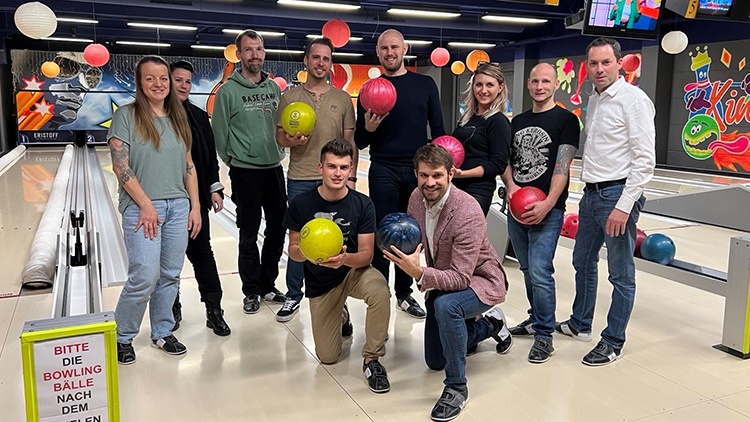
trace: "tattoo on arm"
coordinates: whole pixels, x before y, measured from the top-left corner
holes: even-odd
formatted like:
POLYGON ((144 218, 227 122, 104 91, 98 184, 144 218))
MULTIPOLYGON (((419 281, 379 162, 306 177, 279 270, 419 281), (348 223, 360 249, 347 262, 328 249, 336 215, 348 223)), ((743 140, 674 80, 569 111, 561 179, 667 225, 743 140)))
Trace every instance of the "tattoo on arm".
POLYGON ((553 175, 562 174, 567 176, 569 173, 570 165, 574 157, 576 150, 574 146, 566 144, 562 144, 559 148, 553 175))
POLYGON ((192 172, 194 168, 194 165, 189 163, 187 163, 187 165, 186 170, 188 175, 192 175, 192 172))
POLYGON ((113 166, 116 174, 120 183, 124 185, 126 183, 130 180, 136 178, 134 173, 129 164, 129 145, 123 142, 111 141, 110 144, 110 148, 113 166), (121 145, 116 145, 117 142, 121 145))

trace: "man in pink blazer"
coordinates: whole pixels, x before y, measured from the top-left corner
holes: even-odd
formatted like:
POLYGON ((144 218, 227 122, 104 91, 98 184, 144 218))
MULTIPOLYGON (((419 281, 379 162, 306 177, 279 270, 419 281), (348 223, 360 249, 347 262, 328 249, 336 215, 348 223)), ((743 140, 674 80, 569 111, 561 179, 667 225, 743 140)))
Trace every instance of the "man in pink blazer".
POLYGON ((486 222, 482 209, 473 197, 450 184, 455 172, 451 156, 444 148, 429 144, 420 148, 415 155, 414 162, 418 185, 410 197, 408 212, 419 222, 422 233, 422 243, 413 254, 407 255, 395 248, 384 252, 385 256, 418 281, 417 286, 426 294, 425 359, 428 367, 434 370, 445 370, 444 391, 431 411, 431 420, 448 421, 457 417, 468 401, 468 392, 465 371, 467 350, 474 349, 479 342, 492 336, 497 342, 496 351, 505 355, 510 349, 513 342, 502 311, 492 307, 504 301, 507 289, 506 277, 500 259, 486 236, 486 222), (427 266, 421 266, 420 253, 424 247, 427 266))

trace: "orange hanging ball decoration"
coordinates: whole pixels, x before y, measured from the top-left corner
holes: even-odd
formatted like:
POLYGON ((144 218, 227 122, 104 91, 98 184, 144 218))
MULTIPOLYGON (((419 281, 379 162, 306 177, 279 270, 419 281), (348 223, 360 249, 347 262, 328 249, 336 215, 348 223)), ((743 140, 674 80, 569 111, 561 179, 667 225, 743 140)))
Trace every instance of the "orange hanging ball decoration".
POLYGON ((51 61, 45 61, 41 66, 41 71, 44 76, 49 78, 53 78, 59 75, 60 71, 60 67, 55 62, 51 61))
POLYGON ((224 55, 225 59, 231 63, 237 63, 241 60, 237 57, 237 48, 235 44, 230 44, 225 47, 224 51, 224 55))
POLYGON ((433 49, 430 57, 431 61, 435 66, 439 67, 443 67, 449 62, 450 58, 450 54, 447 49, 440 47, 433 49))
POLYGON ((472 50, 467 56, 466 61, 466 65, 471 72, 475 71, 478 66, 479 62, 489 62, 490 60, 489 54, 483 50, 472 50))
POLYGON ((325 23, 322 29, 322 35, 330 39, 334 47, 339 48, 347 44, 351 35, 350 29, 347 23, 339 19, 332 19, 325 23))
POLYGON ((451 65, 451 69, 452 73, 456 75, 460 75, 465 71, 466 67, 463 62, 459 61, 454 61, 451 65))
POLYGON ((274 77, 273 80, 279 87, 281 91, 284 91, 287 87, 287 82, 284 78, 279 76, 280 77, 274 77))
POLYGON ((96 67, 100 67, 106 64, 109 60, 110 54, 106 47, 100 44, 96 43, 92 43, 87 46, 84 51, 83 55, 86 62, 92 66, 96 67))

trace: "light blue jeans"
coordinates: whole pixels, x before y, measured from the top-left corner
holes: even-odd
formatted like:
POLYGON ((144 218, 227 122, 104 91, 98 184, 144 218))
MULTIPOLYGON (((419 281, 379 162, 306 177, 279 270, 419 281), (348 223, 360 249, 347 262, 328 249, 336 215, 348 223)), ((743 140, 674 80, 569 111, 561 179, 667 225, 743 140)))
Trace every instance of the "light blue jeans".
POLYGON ((140 209, 136 204, 127 207, 122 214, 122 224, 129 263, 128 278, 123 288, 115 310, 115 318, 117 326, 117 342, 122 343, 131 343, 134 337, 138 334, 147 304, 149 308, 151 339, 158 339, 171 335, 175 323, 172 309, 177 293, 189 236, 187 228, 190 205, 187 198, 176 199, 158 200, 152 201, 161 221, 158 228, 157 236, 152 239, 145 238, 143 226, 137 232, 133 231, 139 219, 140 209))
POLYGON ((570 319, 570 325, 579 332, 591 332, 597 295, 599 251, 602 245, 606 244, 607 252, 608 278, 613 287, 612 300, 607 317, 607 326, 601 334, 603 342, 615 348, 622 348, 626 339, 625 333, 634 304, 635 292, 635 268, 633 255, 636 237, 636 224, 646 199, 642 196, 634 205, 627 221, 625 234, 615 237, 608 236, 605 231, 607 219, 614 208, 623 191, 624 185, 617 185, 594 191, 585 190, 579 205, 579 225, 572 259, 575 270, 576 293, 573 305, 573 312, 570 319))
MULTIPOLYGON (((295 299, 300 303, 303 298, 303 294, 302 290, 304 282, 304 262, 298 262, 291 259, 287 259, 286 283, 288 290, 286 297, 295 299)), ((318 180, 287 180, 287 193, 288 203, 291 204, 292 200, 299 194, 306 192, 315 188, 322 183, 318 180)))
POLYGON ((553 276, 555 270, 553 261, 563 221, 563 211, 553 208, 539 224, 533 225, 524 225, 518 222, 508 213, 508 232, 525 281, 527 297, 531 307, 529 313, 536 336, 551 342, 555 324, 556 297, 555 280, 553 276))

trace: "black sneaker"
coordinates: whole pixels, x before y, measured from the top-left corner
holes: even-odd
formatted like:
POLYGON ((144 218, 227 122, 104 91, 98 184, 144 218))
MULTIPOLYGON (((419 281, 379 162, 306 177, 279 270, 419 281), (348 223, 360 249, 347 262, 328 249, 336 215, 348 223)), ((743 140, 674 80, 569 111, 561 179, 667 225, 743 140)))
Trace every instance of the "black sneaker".
POLYGON ((118 363, 122 365, 128 365, 132 364, 136 362, 136 357, 134 349, 130 343, 121 343, 117 342, 117 355, 118 363))
POLYGON ((587 355, 582 358, 582 363, 591 366, 603 366, 611 363, 621 357, 621 349, 615 348, 601 341, 600 341, 594 349, 590 351, 587 355))
POLYGON ((434 421, 449 421, 455 419, 466 405, 468 402, 468 388, 461 390, 453 387, 445 386, 441 396, 432 409, 430 417, 434 421))
POLYGON ((243 300, 243 312, 247 314, 254 314, 258 312, 260 308, 260 295, 252 295, 246 296, 243 300))
POLYGON ((187 351, 186 347, 176 339, 172 334, 168 336, 163 338, 152 340, 151 346, 162 350, 166 353, 172 355, 181 355, 186 353, 187 351))
POLYGON ((206 314, 206 326, 212 329, 214 333, 219 336, 227 336, 231 334, 231 329, 223 318, 224 312, 221 308, 213 308, 211 309, 207 309, 206 314))
POLYGON ((534 363, 538 364, 547 362, 550 358, 554 351, 554 348, 551 341, 548 341, 542 338, 535 338, 534 344, 532 346, 528 355, 528 360, 530 363, 534 363))
POLYGON ((291 321, 299 310, 300 306, 300 302, 296 300, 291 298, 287 298, 283 305, 279 310, 276 315, 276 320, 279 322, 287 322, 291 321))
POLYGON ((507 321, 501 309, 496 307, 487 312, 485 316, 492 325, 493 329, 492 337, 497 341, 496 352, 502 354, 507 354, 513 346, 513 337, 508 328, 507 327, 507 321))
POLYGON ((363 364, 363 372, 366 379, 367 379, 370 390, 376 393, 385 393, 390 391, 390 384, 387 377, 386 369, 376 360, 371 361, 363 364))
POLYGON ((572 327, 570 324, 570 320, 566 320, 555 325, 555 331, 568 336, 572 337, 577 340, 584 342, 592 342, 592 336, 591 332, 580 332, 572 327))
POLYGON ((182 306, 180 301, 180 297, 179 292, 172 307, 173 314, 175 323, 171 331, 177 331, 180 327, 180 323, 182 319, 182 306))
POLYGON ((344 304, 344 309, 346 310, 347 318, 345 322, 343 323, 341 332, 342 336, 342 337, 347 338, 352 336, 353 334, 353 325, 350 318, 350 315, 347 304, 344 304))
POLYGON ((410 316, 414 318, 421 319, 426 318, 426 313, 416 300, 411 296, 407 296, 406 298, 397 300, 397 308, 405 312, 410 316))
POLYGON ((510 333, 514 336, 530 336, 535 334, 535 330, 532 327, 532 323, 531 318, 529 318, 514 327, 510 328, 510 333))
POLYGON ((274 288, 263 296, 263 300, 267 302, 284 304, 287 299, 285 295, 281 293, 278 289, 274 288))

